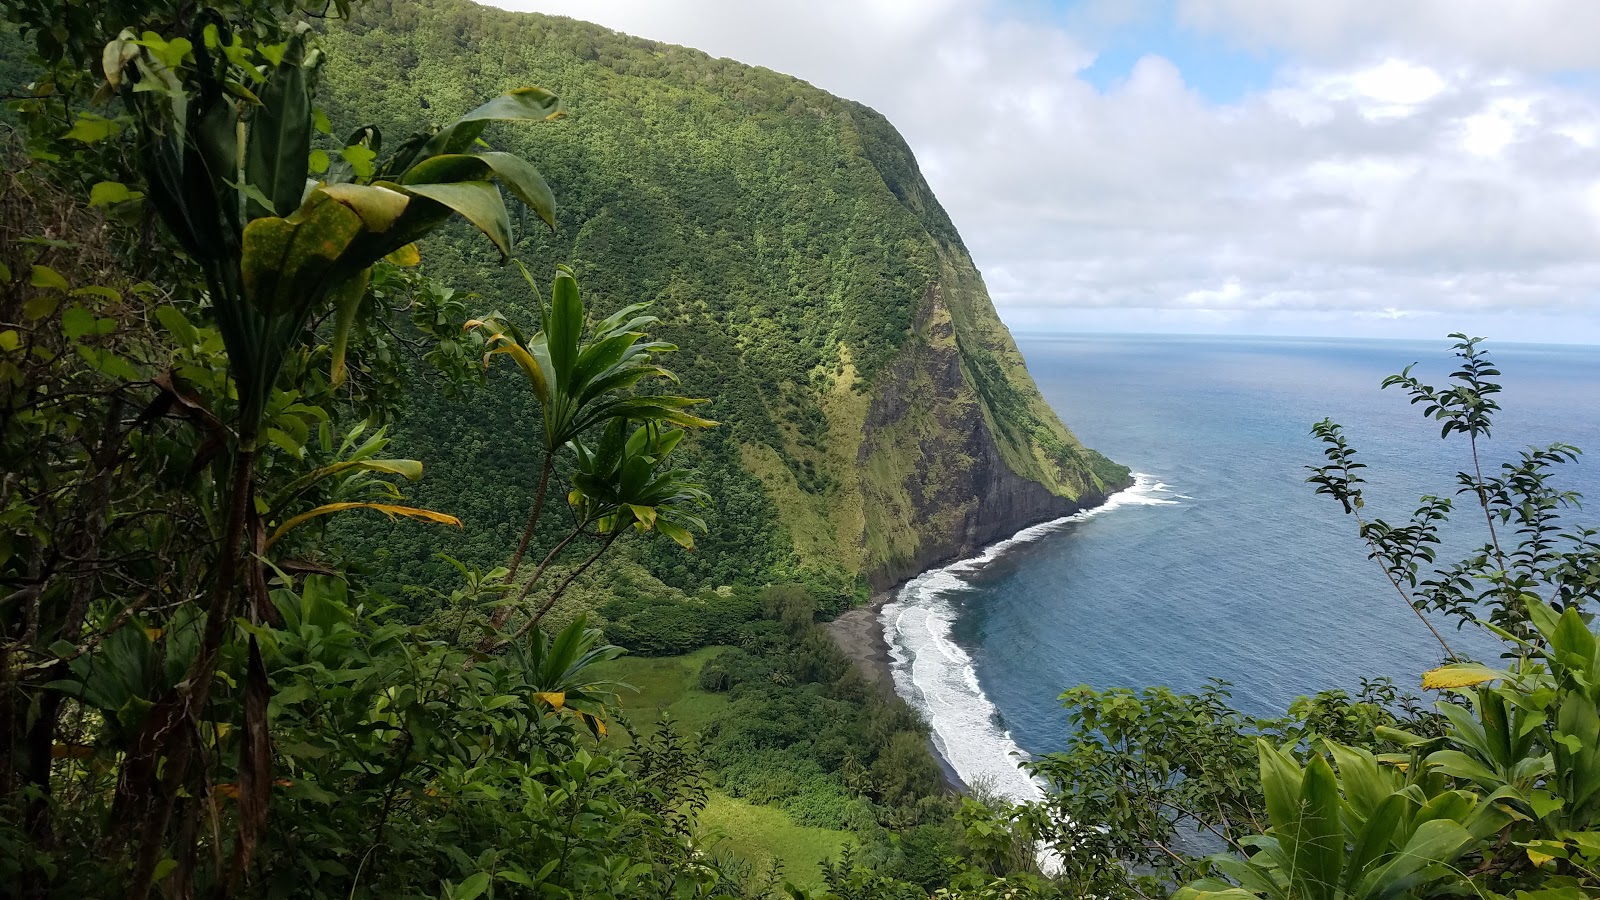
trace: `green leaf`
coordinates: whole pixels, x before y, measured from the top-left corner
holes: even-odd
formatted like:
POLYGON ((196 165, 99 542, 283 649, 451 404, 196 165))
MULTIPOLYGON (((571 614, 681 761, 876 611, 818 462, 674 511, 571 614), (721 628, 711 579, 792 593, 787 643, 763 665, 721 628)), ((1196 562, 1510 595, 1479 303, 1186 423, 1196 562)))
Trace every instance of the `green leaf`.
POLYGON ((103 181, 97 183, 92 187, 90 197, 90 207, 104 206, 114 203, 134 200, 142 198, 145 194, 129 189, 124 183, 103 181))
POLYGON ((330 298, 336 311, 335 325, 331 350, 330 385, 336 388, 342 385, 347 375, 346 356, 350 336, 355 318, 370 282, 371 268, 362 270, 357 276, 347 279, 330 292, 330 298))
POLYGON ((1320 754, 1313 754, 1304 775, 1293 855, 1296 866, 1294 882, 1303 887, 1302 895, 1310 900, 1333 900, 1338 890, 1344 865, 1345 846, 1341 815, 1342 805, 1338 782, 1327 759, 1320 754))
POLYGON ((546 328, 550 360, 556 379, 556 389, 560 391, 571 390, 573 372, 579 353, 578 346, 584 324, 584 310, 578 283, 571 273, 563 269, 558 272, 553 282, 550 312, 546 328))
POLYGON ((113 120, 87 112, 80 112, 79 117, 73 125, 62 137, 67 140, 74 140, 86 143, 94 143, 114 136, 120 132, 121 128, 120 124, 113 120))
POLYGON ((511 239, 509 215, 499 192, 493 185, 485 182, 465 182, 453 184, 424 184, 406 185, 405 190, 444 206, 464 217, 491 239, 501 253, 503 262, 509 259, 511 239))
POLYGON ((508 189, 539 216, 553 230, 556 226, 556 203, 553 193, 539 171, 532 165, 520 157, 505 152, 484 152, 477 156, 487 163, 508 189))
POLYGON ((458 886, 453 893, 453 900, 474 900, 487 890, 491 881, 491 875, 486 872, 479 872, 469 877, 458 886))
POLYGON ((255 218, 268 214, 287 214, 298 207, 304 192, 312 129, 312 103, 305 62, 304 36, 298 35, 290 41, 281 62, 274 67, 258 94, 262 104, 252 108, 249 118, 249 138, 245 151, 244 180, 264 193, 268 203, 253 202, 247 206, 248 218, 255 218))
POLYGON ((524 87, 507 92, 483 104, 460 118, 458 122, 501 120, 517 120, 538 121, 554 119, 564 115, 564 108, 560 100, 555 94, 538 87, 524 87))
POLYGON ((0 331, 0 352, 10 352, 15 351, 21 344, 20 334, 14 329, 8 329, 4 331, 0 331))
POLYGON ((350 145, 339 151, 341 157, 347 162, 358 177, 366 178, 371 176, 374 172, 374 163, 377 153, 364 145, 350 145))
POLYGON ((23 308, 24 316, 30 321, 36 321, 54 313, 62 301, 61 294, 39 294, 24 303, 23 308))
POLYGON ((69 340, 77 340, 85 335, 94 332, 96 325, 95 317, 88 310, 81 306, 73 305, 62 314, 61 321, 63 332, 69 340))
POLYGON ((170 306, 161 306, 156 309, 154 314, 157 320, 168 332, 180 346, 191 347, 199 342, 199 335, 197 330, 177 308, 170 306))
POLYGON ((63 276, 51 267, 42 265, 34 264, 31 271, 30 285, 37 288, 52 289, 64 291, 69 290, 69 284, 63 276))

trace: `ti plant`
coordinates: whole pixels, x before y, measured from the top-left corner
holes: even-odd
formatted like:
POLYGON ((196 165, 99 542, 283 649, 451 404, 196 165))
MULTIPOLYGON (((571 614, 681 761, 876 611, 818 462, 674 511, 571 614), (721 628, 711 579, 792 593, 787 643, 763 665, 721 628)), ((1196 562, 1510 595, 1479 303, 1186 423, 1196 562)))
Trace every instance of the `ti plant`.
POLYGON ((1215 868, 1232 880, 1203 879, 1179 891, 1174 900, 1244 900, 1259 897, 1287 900, 1369 900, 1431 895, 1427 887, 1454 878, 1453 863, 1498 828, 1506 816, 1470 792, 1447 789, 1439 778, 1408 777, 1364 751, 1325 741, 1326 750, 1338 764, 1338 773, 1325 755, 1315 752, 1303 768, 1290 753, 1261 740, 1258 749, 1270 829, 1241 842, 1255 850, 1247 860, 1225 854, 1212 860, 1215 868))
MULTIPOLYGON (((631 394, 638 383, 654 377, 676 383, 676 376, 657 362, 659 356, 677 350, 671 343, 647 340, 645 328, 659 321, 645 313, 649 304, 630 304, 590 326, 575 274, 564 266, 558 268, 546 307, 528 271, 522 270, 541 307, 540 330, 527 338, 500 313, 467 322, 467 328, 485 333, 485 367, 496 356, 505 355, 517 363, 541 409, 539 473, 527 525, 508 566, 508 580, 515 578, 543 514, 558 453, 592 430, 627 421, 701 429, 715 424, 688 411, 706 401, 665 394, 631 394)), ((500 630, 550 566, 587 525, 617 514, 615 509, 600 514, 593 502, 573 506, 594 515, 580 516, 578 528, 547 554, 514 601, 497 608, 490 624, 500 630)), ((670 515, 661 530, 683 544, 689 526, 703 527, 698 520, 680 520, 670 515)), ((658 465, 679 439, 658 437, 649 467, 658 465)), ((591 470, 590 491, 573 495, 599 498, 607 492, 597 489, 598 472, 591 470)), ((605 532, 607 547, 621 532, 614 526, 605 532)), ((536 622, 555 600, 553 596, 531 620, 536 622)), ((607 477, 620 478, 624 472, 614 469, 607 477)), ((641 530, 649 530, 655 521, 653 515, 641 530)), ((649 478, 664 477, 652 469, 649 478)), ((614 491, 625 490, 618 481, 614 491)), ((495 645, 491 636, 484 646, 495 645)))
MULTIPOLYGON (((304 25, 285 44, 248 49, 219 14, 205 10, 187 38, 125 31, 103 51, 106 84, 132 112, 150 205, 204 277, 212 315, 225 347, 237 405, 218 417, 227 434, 217 482, 226 485, 219 548, 199 643, 187 672, 145 718, 119 782, 116 813, 141 843, 131 889, 140 897, 149 889, 166 837, 174 803, 190 782, 201 751, 192 737, 205 709, 222 648, 239 609, 240 584, 256 580, 268 542, 255 495, 264 419, 288 361, 323 316, 334 318, 333 381, 342 379, 344 347, 374 264, 392 254, 415 255, 411 245, 457 214, 470 221, 509 258, 510 220, 497 181, 554 227, 554 203, 548 187, 532 165, 509 154, 476 150, 477 139, 492 120, 542 121, 562 114, 559 99, 540 88, 523 88, 498 97, 443 128, 411 136, 386 153, 377 128, 357 129, 333 166, 312 145, 316 117, 313 100, 321 55, 304 25)), ((239 802, 241 827, 229 884, 236 885, 265 827, 271 753, 266 728, 267 685, 254 637, 250 641, 239 802)), ((260 590, 246 610, 251 621, 269 621, 277 615, 260 590)))

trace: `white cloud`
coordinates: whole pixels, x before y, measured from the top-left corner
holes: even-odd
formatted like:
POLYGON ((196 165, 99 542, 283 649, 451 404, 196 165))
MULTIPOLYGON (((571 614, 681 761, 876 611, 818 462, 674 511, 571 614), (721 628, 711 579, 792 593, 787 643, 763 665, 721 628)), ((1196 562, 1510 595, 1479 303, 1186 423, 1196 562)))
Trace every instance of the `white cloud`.
POLYGON ((1524 324, 1518 336, 1572 339, 1576 320, 1600 340, 1600 98, 1537 73, 1594 61, 1597 50, 1574 36, 1600 34, 1600 2, 1557 3, 1449 0, 1384 3, 1385 25, 1373 25, 1377 4, 1343 0, 1288 4, 1237 0, 1182 0, 1181 21, 1231 40, 1268 43, 1290 54, 1269 88, 1223 105, 1202 97, 1172 62, 1154 54, 1139 60, 1126 78, 1102 93, 1079 77, 1095 54, 1074 36, 1043 17, 1014 18, 997 2, 867 0, 753 4, 729 0, 506 0, 509 5, 569 15, 790 73, 881 110, 900 128, 983 269, 1003 316, 1023 327, 1134 327, 1274 323, 1282 329, 1435 334, 1458 317, 1499 315, 1524 324))
POLYGON ((1185 24, 1247 45, 1284 50, 1319 63, 1337 65, 1371 54, 1400 54, 1496 68, 1506 67, 1527 71, 1555 71, 1593 68, 1600 59, 1600 5, 1589 0, 1287 0, 1178 0, 1178 18, 1185 24))

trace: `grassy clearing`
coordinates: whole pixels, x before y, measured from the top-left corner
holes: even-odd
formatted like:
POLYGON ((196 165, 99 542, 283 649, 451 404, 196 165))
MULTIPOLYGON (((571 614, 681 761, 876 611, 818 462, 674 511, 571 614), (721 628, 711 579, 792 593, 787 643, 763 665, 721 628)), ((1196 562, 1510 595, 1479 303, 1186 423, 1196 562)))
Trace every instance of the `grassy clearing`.
MULTIPOLYGON (((682 734, 691 735, 702 731, 728 704, 727 696, 702 691, 697 684, 702 665, 726 647, 712 645, 681 656, 659 657, 626 656, 596 667, 601 678, 631 685, 633 689, 625 688, 619 690, 623 715, 631 726, 643 734, 653 733, 663 713, 671 717, 682 734)), ((624 747, 629 741, 623 729, 614 729, 608 741, 624 747)))
POLYGON ((722 840, 716 846, 730 851, 763 869, 774 860, 782 864, 784 877, 799 887, 822 887, 821 860, 839 857, 844 848, 855 843, 849 832, 795 825, 783 810, 773 807, 755 805, 714 792, 700 818, 702 829, 709 833, 722 835, 722 840))
MULTIPOLYGON (((782 864, 785 878, 802 887, 821 887, 820 861, 838 856, 854 839, 848 832, 797 826, 781 808, 755 805, 713 791, 699 821, 708 835, 721 835, 719 847, 764 868, 775 860, 782 864)), ((682 656, 662 657, 627 656, 597 667, 602 678, 631 684, 636 690, 620 690, 624 716, 634 729, 645 735, 654 731, 663 711, 672 718, 685 735, 700 732, 722 712, 728 703, 727 696, 702 691, 697 684, 701 667, 725 647, 712 646, 682 656)), ((630 741, 624 729, 614 728, 605 742, 620 749, 630 741)))

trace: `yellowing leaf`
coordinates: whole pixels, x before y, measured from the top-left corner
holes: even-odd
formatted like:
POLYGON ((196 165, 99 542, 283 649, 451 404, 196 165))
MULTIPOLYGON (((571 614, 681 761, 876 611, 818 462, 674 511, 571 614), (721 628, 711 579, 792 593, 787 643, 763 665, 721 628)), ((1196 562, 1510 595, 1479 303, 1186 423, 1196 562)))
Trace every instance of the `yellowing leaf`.
POLYGON ((565 698, 565 692, 538 692, 533 695, 535 699, 546 703, 554 709, 558 710, 564 708, 565 698))
POLYGON ((402 267, 412 267, 420 264, 420 253, 415 243, 411 243, 403 246, 384 257, 394 265, 402 267))
POLYGON ((1475 663, 1456 663, 1436 668, 1424 673, 1421 686, 1426 690, 1445 690, 1469 687, 1495 680, 1503 677, 1503 673, 1475 663))
POLYGON ((11 352, 17 349, 21 343, 19 333, 13 329, 8 329, 4 331, 0 331, 0 351, 11 352))
POLYGON ((292 518, 279 527, 266 543, 268 549, 289 531, 308 520, 333 513, 353 509, 372 509, 382 512, 390 517, 403 516, 437 523, 462 527, 461 521, 456 517, 435 511, 412 507, 372 502, 341 502, 322 505, 292 518))
POLYGON ((374 232, 387 232, 404 212, 411 200, 408 196, 378 185, 345 184, 324 185, 320 190, 349 207, 359 215, 365 228, 374 232))

